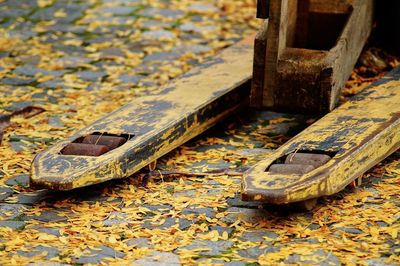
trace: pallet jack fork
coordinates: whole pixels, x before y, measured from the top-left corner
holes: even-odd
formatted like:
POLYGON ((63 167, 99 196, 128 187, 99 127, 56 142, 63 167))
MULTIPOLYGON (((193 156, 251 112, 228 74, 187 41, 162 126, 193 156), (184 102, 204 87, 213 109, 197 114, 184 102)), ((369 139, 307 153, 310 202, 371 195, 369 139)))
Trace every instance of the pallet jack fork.
MULTIPOLYGON (((148 96, 141 97, 40 153, 35 157, 32 167, 31 184, 35 187, 59 190, 68 190, 114 179, 127 177, 183 143, 204 131, 227 116, 250 103, 253 107, 320 114, 331 110, 336 105, 340 89, 350 74, 355 62, 370 31, 372 20, 372 0, 337 0, 328 2, 321 0, 269 0, 258 0, 258 16, 270 17, 256 37, 254 50, 248 39, 227 49, 212 60, 194 69, 148 96), (334 28, 322 32, 317 22, 334 28)), ((268 158, 259 162, 244 175, 242 185, 242 198, 246 200, 283 204, 313 200, 318 197, 335 193, 360 177, 363 173, 400 147, 400 69, 397 69, 364 92, 319 120, 279 149, 268 158)))
POLYGON ((349 101, 319 120, 282 146, 268 158, 259 162, 247 172, 243 178, 242 189, 242 199, 248 201, 256 201, 281 204, 304 201, 336 193, 354 181, 361 178, 364 173, 379 162, 400 148, 400 67, 392 72, 349 101))
POLYGON ((229 48, 208 62, 190 71, 181 77, 176 79, 152 94, 135 99, 130 103, 115 111, 77 132, 70 137, 55 144, 37 155, 33 161, 30 182, 33 187, 57 190, 69 190, 102 182, 112 179, 128 177, 156 160, 165 154, 201 133, 248 103, 252 67, 253 37, 243 41, 229 48))
MULTIPOLYGON (((258 16, 262 18, 270 17, 267 27, 261 29, 256 38, 251 106, 264 107, 280 110, 313 113, 325 113, 331 111, 337 104, 340 92, 351 72, 372 28, 373 0, 337 0, 333 1, 313 0, 259 0, 258 5, 258 16)), ((335 194, 354 181, 359 183, 363 173, 395 151, 400 147, 400 86, 398 69, 356 97, 325 116, 285 144, 268 158, 259 162, 244 175, 242 185, 242 199, 246 201, 255 201, 282 204, 301 202, 306 209, 311 208, 318 197, 335 194)))

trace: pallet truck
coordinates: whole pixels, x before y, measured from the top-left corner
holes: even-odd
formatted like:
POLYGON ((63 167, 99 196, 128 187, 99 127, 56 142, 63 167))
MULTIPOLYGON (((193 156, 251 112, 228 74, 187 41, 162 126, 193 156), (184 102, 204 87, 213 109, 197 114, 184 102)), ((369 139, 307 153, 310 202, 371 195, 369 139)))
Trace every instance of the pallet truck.
POLYGON ((206 130, 229 115, 246 106, 291 112, 301 112, 317 114, 329 113, 277 150, 268 158, 259 162, 244 174, 242 182, 242 200, 277 204, 302 202, 311 207, 318 197, 336 193, 351 183, 358 180, 362 174, 400 147, 400 68, 395 70, 346 103, 336 109, 340 91, 351 72, 372 28, 373 0, 337 0, 333 1, 315 0, 258 0, 258 17, 266 19, 256 37, 250 37, 230 47, 211 60, 195 68, 149 95, 135 99, 131 102, 38 154, 33 161, 30 182, 33 187, 57 190, 69 190, 110 180, 128 177, 147 165, 153 165, 158 158, 206 130))

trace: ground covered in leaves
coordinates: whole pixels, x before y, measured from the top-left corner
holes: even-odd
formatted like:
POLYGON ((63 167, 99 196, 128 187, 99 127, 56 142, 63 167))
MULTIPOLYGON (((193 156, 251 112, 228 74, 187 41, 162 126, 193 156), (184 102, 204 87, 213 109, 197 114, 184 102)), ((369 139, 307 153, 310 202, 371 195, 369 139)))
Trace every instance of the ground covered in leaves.
MULTIPOLYGON (((0 0, 0 111, 5 114, 34 105, 46 110, 32 117, 13 116, 5 129, 0 151, 0 265, 58 265, 75 264, 147 265, 210 264, 247 265, 299 264, 334 265, 346 264, 395 265, 400 263, 400 243, 398 233, 400 229, 400 152, 396 153, 364 175, 364 184, 354 189, 349 188, 334 196, 322 199, 312 212, 296 213, 240 201, 240 174, 251 164, 264 157, 312 121, 309 117, 246 110, 164 157, 158 165, 159 171, 178 170, 190 174, 160 175, 158 171, 151 174, 146 170, 126 180, 112 182, 70 192, 34 191, 28 187, 30 164, 35 154, 55 142, 134 98, 145 94, 196 65, 255 30, 259 23, 254 19, 255 1, 209 0, 81 0, 0 0), (220 168, 220 173, 196 177, 192 172, 201 173, 220 168)), ((367 82, 355 72, 343 96, 354 94, 367 82)))

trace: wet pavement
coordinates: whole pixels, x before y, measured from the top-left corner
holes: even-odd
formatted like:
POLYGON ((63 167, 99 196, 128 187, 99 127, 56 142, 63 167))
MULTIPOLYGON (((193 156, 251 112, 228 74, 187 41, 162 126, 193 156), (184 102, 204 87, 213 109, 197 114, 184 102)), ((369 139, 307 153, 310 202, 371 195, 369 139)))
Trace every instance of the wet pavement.
POLYGON ((254 1, 211 0, 197 1, 93 0, 89 1, 9 0, 0 2, 0 111, 5 114, 32 105, 43 107, 45 112, 29 118, 15 117, 4 131, 4 138, 0 148, 0 265, 76 265, 87 264, 134 265, 190 265, 194 264, 233 265, 272 265, 277 264, 338 265, 342 264, 395 265, 400 264, 400 199, 399 195, 400 153, 396 153, 364 175, 363 184, 355 189, 348 188, 334 196, 321 199, 315 210, 303 212, 244 202, 240 198, 240 173, 269 153, 312 122, 311 117, 245 110, 163 157, 158 163, 157 170, 175 170, 200 173, 215 169, 232 170, 238 175, 175 175, 171 176, 149 175, 148 168, 130 178, 68 192, 38 191, 29 188, 30 163, 36 153, 136 97, 150 93, 159 86, 211 57, 219 51, 255 31, 257 25, 254 1))

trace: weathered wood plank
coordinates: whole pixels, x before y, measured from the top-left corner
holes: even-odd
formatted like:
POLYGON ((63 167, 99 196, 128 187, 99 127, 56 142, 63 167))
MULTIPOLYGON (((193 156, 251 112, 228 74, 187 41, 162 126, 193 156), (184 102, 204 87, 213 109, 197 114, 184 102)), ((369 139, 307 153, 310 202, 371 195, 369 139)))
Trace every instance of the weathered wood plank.
POLYGON ((262 107, 263 95, 263 90, 265 81, 266 53, 267 40, 268 20, 264 20, 262 27, 258 32, 255 38, 254 48, 253 69, 253 76, 252 80, 251 89, 250 100, 253 106, 258 107, 262 107))

